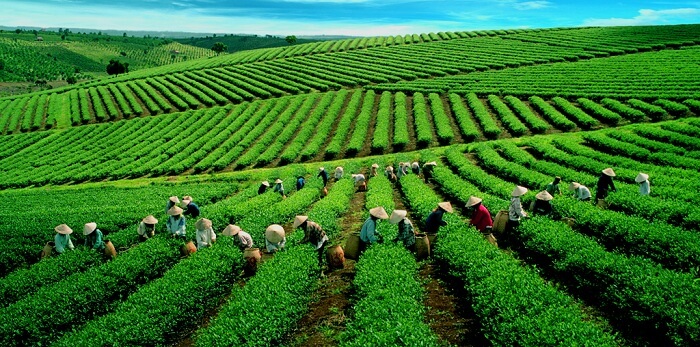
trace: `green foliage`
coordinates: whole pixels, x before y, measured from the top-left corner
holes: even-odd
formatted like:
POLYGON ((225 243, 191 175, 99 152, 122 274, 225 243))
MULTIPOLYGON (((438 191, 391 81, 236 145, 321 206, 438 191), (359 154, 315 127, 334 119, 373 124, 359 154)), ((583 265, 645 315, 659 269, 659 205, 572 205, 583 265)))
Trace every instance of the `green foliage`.
POLYGON ((108 64, 106 70, 109 75, 117 75, 125 73, 128 73, 129 69, 128 68, 129 64, 127 63, 123 63, 115 59, 111 59, 108 64))

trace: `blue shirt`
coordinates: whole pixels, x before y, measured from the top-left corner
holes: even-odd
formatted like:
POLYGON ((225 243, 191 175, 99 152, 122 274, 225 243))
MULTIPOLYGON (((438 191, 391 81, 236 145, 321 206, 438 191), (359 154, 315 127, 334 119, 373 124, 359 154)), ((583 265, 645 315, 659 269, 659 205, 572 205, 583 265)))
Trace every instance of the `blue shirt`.
POLYGON ((186 207, 184 212, 183 214, 188 216, 192 216, 193 218, 197 218, 200 214, 200 210, 198 206, 193 202, 190 202, 186 207))
POLYGON ((441 226, 448 225, 442 219, 445 211, 439 208, 438 210, 430 213, 426 220, 426 224, 425 231, 428 234, 436 234, 441 226))
POLYGON ((103 234, 99 229, 95 229, 92 233, 86 236, 84 246, 92 248, 96 250, 104 250, 105 246, 105 244, 103 241, 103 234))
POLYGON ((55 245, 55 249, 58 254, 62 253, 67 249, 72 250, 74 249, 74 245, 73 245, 69 235, 65 235, 58 233, 57 233, 54 240, 55 245))
POLYGON ((303 177, 299 177, 296 182, 296 186, 297 190, 299 190, 303 188, 305 184, 305 181, 303 177))
POLYGON ((179 236, 186 236, 186 222, 185 217, 181 217, 177 219, 173 216, 169 216, 169 217, 166 223, 167 230, 172 234, 179 236))
POLYGON ((376 236, 376 221, 369 217, 364 223, 361 230, 360 237, 363 242, 368 243, 376 243, 378 240, 376 236))

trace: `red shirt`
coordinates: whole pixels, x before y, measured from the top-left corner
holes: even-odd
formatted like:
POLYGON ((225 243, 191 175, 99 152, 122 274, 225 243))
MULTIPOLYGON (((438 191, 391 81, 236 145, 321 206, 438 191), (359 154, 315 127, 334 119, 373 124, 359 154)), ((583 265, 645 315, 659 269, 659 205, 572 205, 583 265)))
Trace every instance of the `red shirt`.
POLYGON ((473 212, 470 222, 470 224, 475 226, 481 233, 489 226, 493 226, 493 222, 490 214, 486 207, 480 204, 478 208, 473 212))

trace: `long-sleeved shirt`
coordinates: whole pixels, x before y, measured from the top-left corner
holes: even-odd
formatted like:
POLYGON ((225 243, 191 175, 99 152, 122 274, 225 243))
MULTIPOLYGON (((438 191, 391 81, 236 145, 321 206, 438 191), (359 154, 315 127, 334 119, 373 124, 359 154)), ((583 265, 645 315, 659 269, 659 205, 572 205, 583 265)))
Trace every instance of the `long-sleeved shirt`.
POLYGON ((488 227, 493 225, 493 221, 491 217, 490 213, 487 209, 483 204, 479 204, 479 205, 473 212, 470 221, 470 225, 474 225, 478 231, 483 232, 488 227))
POLYGON ((301 177, 297 179, 296 184, 296 189, 299 190, 303 188, 305 184, 305 182, 304 178, 301 177))
POLYGON ((411 222, 406 218, 405 218, 398 222, 398 233, 397 240, 402 241, 405 247, 412 247, 415 243, 415 233, 414 228, 411 222))
POLYGON ((268 252, 272 252, 276 250, 278 251, 283 249, 286 243, 286 236, 283 240, 277 243, 272 243, 267 240, 268 239, 265 240, 266 244, 266 248, 268 252))
POLYGON ((591 194, 589 189, 582 185, 580 186, 574 190, 574 196, 579 200, 587 200, 591 198, 591 194))
POLYGON ((560 189, 559 184, 554 184, 554 182, 550 182, 550 183, 546 185, 545 189, 549 194, 553 196, 556 194, 558 195, 561 194, 561 190, 560 189))
POLYGON ((605 199, 608 194, 608 190, 616 191, 613 181, 612 177, 611 177, 602 173, 597 183, 596 199, 605 199))
POLYGON ((66 249, 73 250, 74 246, 70 238, 70 235, 65 235, 57 233, 54 239, 55 247, 56 252, 60 254, 61 253, 63 253, 66 249))
POLYGON ((439 209, 430 213, 426 220, 425 225, 425 232, 428 234, 436 234, 441 226, 447 225, 447 223, 442 220, 445 210, 439 209))
POLYGON ((200 210, 198 206, 193 202, 190 202, 186 207, 183 213, 186 216, 190 216, 193 218, 197 218, 200 214, 200 210))
POLYGON ((202 230, 197 229, 196 232, 197 249, 204 247, 210 247, 216 239, 216 235, 212 228, 207 228, 202 230))
POLYGON ((249 233, 248 233, 244 231, 238 231, 240 232, 236 235, 232 237, 234 237, 234 242, 242 251, 246 249, 254 247, 253 246, 253 242, 252 238, 249 233))
POLYGON ((284 195, 284 188, 282 183, 277 183, 273 188, 273 192, 278 192, 282 195, 284 195))
POLYGON ((334 174, 335 179, 337 180, 341 179, 344 173, 344 170, 336 170, 334 174))
POLYGON ((166 223, 166 227, 168 231, 172 234, 179 236, 186 236, 186 222, 185 217, 180 217, 176 220, 174 216, 169 216, 169 217, 166 223))
POLYGON ((307 225, 303 228, 304 230, 304 237, 301 242, 303 243, 308 242, 312 244, 318 250, 328 238, 326 234, 322 229, 321 226, 314 222, 306 220, 305 224, 307 225))
POLYGON ((649 195, 650 193, 650 184, 648 180, 645 181, 640 183, 639 193, 642 195, 649 195))
POLYGON ((268 187, 266 185, 262 184, 261 184, 258 190, 258 194, 264 194, 268 187))
POLYGON ((511 200, 509 208, 509 219, 513 221, 518 221, 522 218, 527 216, 527 215, 523 209, 522 206, 521 202, 519 197, 512 197, 511 200))
POLYGON ((154 232, 154 229, 147 228, 145 223, 144 222, 140 222, 137 228, 138 234, 143 237, 145 238, 149 238, 149 233, 153 230, 154 232))
POLYGON ((324 169, 322 172, 321 170, 317 176, 322 178, 324 187, 327 185, 328 179, 328 174, 324 169))
POLYGON ((95 229, 92 233, 86 236, 85 239, 84 245, 87 247, 97 250, 104 250, 105 246, 105 244, 103 241, 103 234, 99 229, 95 229))
POLYGON ((552 208, 551 201, 548 201, 536 199, 534 204, 533 211, 534 214, 547 215, 548 215, 552 212, 552 208))
POLYGON ((404 167, 399 167, 396 174, 397 178, 400 179, 406 174, 403 168, 404 167))
POLYGON ((357 174, 356 176, 355 174, 354 181, 356 183, 365 181, 365 176, 362 174, 357 174))
POLYGON ((375 243, 379 241, 376 235, 376 221, 370 216, 364 223, 361 229, 360 238, 363 242, 368 243, 375 243))

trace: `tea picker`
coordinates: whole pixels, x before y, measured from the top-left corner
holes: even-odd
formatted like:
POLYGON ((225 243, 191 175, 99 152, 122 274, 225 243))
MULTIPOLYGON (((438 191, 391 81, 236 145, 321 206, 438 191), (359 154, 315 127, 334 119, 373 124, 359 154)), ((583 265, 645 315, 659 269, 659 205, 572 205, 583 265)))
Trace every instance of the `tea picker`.
POLYGON ((309 242, 314 247, 318 254, 318 258, 319 266, 321 266, 323 261, 323 255, 324 249, 329 239, 328 237, 319 224, 309 220, 307 216, 296 216, 293 225, 293 229, 299 228, 304 231, 304 238, 300 242, 301 244, 309 242))
POLYGON ((343 167, 339 166, 335 169, 334 177, 337 181, 338 180, 342 178, 344 174, 344 170, 343 167))
POLYGON ((266 191, 270 186, 269 182, 267 181, 262 181, 260 187, 259 185, 258 193, 259 195, 265 193, 266 191))
POLYGON ((482 199, 471 195, 467 202, 466 207, 472 212, 469 224, 474 226, 479 232, 484 233, 490 233, 493 226, 493 221, 490 213, 488 209, 482 204, 482 199))
POLYGON ((97 224, 93 222, 84 225, 84 230, 83 234, 86 236, 84 244, 86 247, 100 251, 103 251, 105 248, 105 244, 103 241, 103 233, 97 228, 97 224))
POLYGON ((200 210, 198 206, 193 201, 192 197, 190 196, 184 196, 182 201, 184 210, 184 215, 188 217, 197 218, 200 214, 200 210))
POLYGON ((223 231, 222 234, 226 236, 230 236, 234 238, 234 243, 238 246, 241 251, 251 248, 254 246, 252 238, 250 234, 244 231, 238 226, 229 224, 223 231))
POLYGON ((375 163, 371 165, 370 174, 372 177, 376 177, 378 174, 377 170, 379 167, 379 165, 375 163))
POLYGON ((559 184, 561 181, 561 177, 558 176, 554 178, 554 180, 546 185, 545 190, 546 191, 552 196, 557 195, 562 195, 561 190, 559 186, 559 184))
POLYGON ((319 169, 319 173, 317 176, 317 177, 321 177, 323 181, 323 186, 326 187, 328 180, 329 179, 328 174, 324 167, 320 167, 319 169))
POLYGON ((152 214, 142 219, 137 228, 137 231, 141 240, 143 241, 149 238, 154 236, 155 232, 155 225, 159 222, 152 214))
POLYGON ((509 211, 508 213, 509 219, 506 225, 506 231, 514 231, 520 224, 521 217, 522 218, 528 217, 528 214, 524 210, 521 203, 520 197, 527 193, 528 189, 524 187, 520 186, 516 186, 511 195, 512 195, 509 207, 509 211))
POLYGON ((211 247, 214 242, 216 242, 216 235, 212 228, 212 221, 205 218, 201 218, 195 223, 196 233, 197 250, 201 249, 205 247, 211 247))
POLYGON ((186 220, 184 216, 182 216, 183 210, 177 206, 172 206, 168 211, 169 216, 166 225, 167 229, 174 238, 186 239, 186 220))
POLYGON ((381 243, 383 240, 381 235, 377 234, 376 229, 376 224, 378 219, 388 219, 389 217, 383 207, 379 206, 369 210, 370 215, 363 225, 361 229, 360 236, 360 254, 364 251, 369 244, 381 243))
POLYGON ((165 210, 165 214, 168 214, 168 211, 174 206, 175 206, 181 202, 177 196, 171 196, 166 203, 165 210))
POLYGON ((415 230, 412 223, 407 217, 407 210, 393 210, 392 214, 389 219, 390 224, 397 224, 398 228, 398 234, 394 241, 401 241, 406 249, 414 253, 416 249, 416 239, 415 230))
POLYGON ((569 190, 573 191, 574 193, 574 197, 575 197, 580 201, 588 201, 591 199, 591 195, 590 191, 587 187, 576 182, 572 182, 569 186, 569 190))
POLYGON ((551 201, 553 200, 553 196, 547 191, 543 190, 536 195, 536 199, 533 203, 532 208, 533 214, 541 215, 546 216, 550 215, 552 212, 552 208, 551 201))
POLYGON ((283 181, 280 179, 276 179, 275 184, 275 185, 273 188, 273 192, 274 192, 281 193, 279 194, 283 197, 286 197, 284 192, 283 181))
POLYGON ((602 171, 597 183, 596 198, 598 200, 603 200, 607 197, 609 189, 616 193, 616 189, 612 177, 615 177, 616 175, 612 169, 613 168, 607 168, 602 171))
POLYGON ((73 233, 73 230, 65 224, 62 224, 54 228, 57 233, 54 239, 54 247, 57 253, 62 254, 67 250, 73 250, 74 246, 69 235, 73 233))
POLYGON ((358 187, 358 191, 365 191, 367 190, 367 186, 365 176, 362 174, 353 174, 352 177, 354 181, 356 186, 358 187))
POLYGON ((266 248, 268 253, 274 253, 283 250, 285 246, 286 242, 286 238, 284 229, 281 225, 273 224, 268 226, 265 232, 265 236, 266 248))
POLYGON ((635 179, 636 182, 640 184, 639 193, 643 196, 648 195, 650 194, 650 190, 649 175, 644 173, 640 172, 636 178, 635 179))
POLYGON ((453 209, 450 202, 440 202, 436 208, 430 213, 426 219, 424 229, 427 235, 436 234, 441 226, 446 226, 447 224, 443 219, 443 215, 445 212, 452 213, 453 209))

